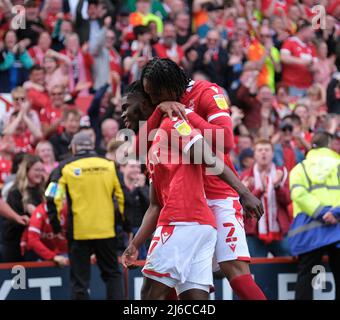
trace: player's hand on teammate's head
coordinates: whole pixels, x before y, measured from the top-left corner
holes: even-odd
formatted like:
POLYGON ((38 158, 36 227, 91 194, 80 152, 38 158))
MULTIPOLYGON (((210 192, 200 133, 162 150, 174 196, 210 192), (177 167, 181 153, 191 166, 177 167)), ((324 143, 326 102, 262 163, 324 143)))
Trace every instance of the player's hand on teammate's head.
POLYGON ((137 260, 138 256, 138 251, 136 247, 135 247, 131 242, 124 252, 122 256, 122 263, 125 268, 129 268, 134 266, 134 264, 137 260))
POLYGON ((247 217, 251 218, 255 218, 258 220, 261 218, 264 212, 263 206, 261 201, 250 192, 247 192, 247 193, 241 196, 240 197, 240 201, 243 207, 243 209, 247 217))
POLYGON ((187 120, 187 117, 185 109, 185 105, 175 101, 164 101, 159 104, 158 107, 163 113, 167 114, 167 115, 171 120, 172 118, 173 117, 178 117, 184 119, 182 120, 187 120))

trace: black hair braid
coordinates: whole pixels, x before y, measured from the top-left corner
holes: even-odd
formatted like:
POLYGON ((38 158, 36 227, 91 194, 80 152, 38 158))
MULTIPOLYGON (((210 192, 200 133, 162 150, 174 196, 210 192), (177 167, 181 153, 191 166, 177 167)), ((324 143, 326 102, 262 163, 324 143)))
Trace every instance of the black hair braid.
POLYGON ((186 74, 176 63, 169 59, 164 58, 162 59, 158 58, 154 58, 148 62, 145 66, 142 71, 141 78, 142 85, 145 78, 149 81, 154 88, 156 92, 160 92, 162 88, 170 92, 175 94, 177 100, 179 100, 184 93, 189 83, 190 79, 186 74))

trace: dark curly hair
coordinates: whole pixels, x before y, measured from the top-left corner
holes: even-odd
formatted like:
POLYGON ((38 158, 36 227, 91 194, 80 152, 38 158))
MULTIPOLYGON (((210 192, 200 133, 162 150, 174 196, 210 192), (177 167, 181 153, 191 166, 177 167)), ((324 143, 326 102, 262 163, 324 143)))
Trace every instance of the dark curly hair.
POLYGON ((151 84, 154 87, 155 91, 160 93, 161 89, 165 89, 172 94, 174 93, 176 97, 176 100, 179 100, 184 93, 189 83, 190 79, 182 69, 176 63, 169 59, 165 58, 154 58, 148 62, 142 70, 141 79, 142 86, 144 79, 147 79, 151 84))

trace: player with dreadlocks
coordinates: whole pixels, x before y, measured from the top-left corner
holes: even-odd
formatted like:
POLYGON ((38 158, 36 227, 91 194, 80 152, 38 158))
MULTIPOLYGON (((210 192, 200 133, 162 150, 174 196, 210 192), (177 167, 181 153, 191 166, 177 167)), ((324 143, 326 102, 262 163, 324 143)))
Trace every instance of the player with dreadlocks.
MULTIPOLYGON (((202 162, 209 166, 219 178, 230 184, 250 201, 254 198, 235 175, 231 169, 224 165, 223 161, 212 157, 212 152, 200 133, 193 129, 189 123, 177 118, 163 117, 148 154, 148 168, 152 182, 150 186, 150 206, 145 215, 140 229, 122 256, 122 261, 125 266, 131 265, 137 257, 140 245, 155 231, 154 237, 150 246, 146 263, 143 269, 144 281, 142 292, 142 299, 164 299, 169 293, 171 288, 175 287, 180 299, 207 299, 210 286, 212 285, 212 259, 216 241, 215 218, 212 212, 208 207, 204 194, 203 171, 202 162), (190 155, 190 162, 183 161, 185 155, 190 155), (190 193, 185 192, 190 189, 190 193)), ((129 88, 123 100, 123 111, 122 118, 129 128, 135 128, 136 114, 135 106, 140 105, 144 115, 147 119, 155 107, 147 107, 148 101, 143 98, 143 92, 139 93, 129 88)), ((256 208, 261 215, 263 209, 260 201, 255 198, 256 208)), ((131 88, 136 88, 134 83, 131 88)))
MULTIPOLYGON (((211 148, 219 157, 223 158, 225 164, 237 175, 229 154, 234 145, 233 129, 228 104, 222 89, 216 84, 206 81, 193 81, 188 78, 183 70, 175 63, 169 59, 163 59, 155 58, 147 63, 142 72, 141 79, 144 92, 148 95, 152 103, 156 108, 144 127, 147 133, 160 126, 162 117, 166 114, 171 118, 173 114, 187 120, 194 128, 199 130, 207 139, 211 138, 211 148)), ((218 235, 215 256, 217 263, 229 282, 232 288, 239 298, 246 300, 266 299, 264 295, 251 276, 249 266, 250 256, 247 244, 243 220, 243 212, 250 213, 258 219, 262 217, 256 209, 255 202, 244 202, 244 195, 237 192, 229 185, 214 175, 204 175, 204 188, 208 204, 214 213, 216 219, 218 235)))

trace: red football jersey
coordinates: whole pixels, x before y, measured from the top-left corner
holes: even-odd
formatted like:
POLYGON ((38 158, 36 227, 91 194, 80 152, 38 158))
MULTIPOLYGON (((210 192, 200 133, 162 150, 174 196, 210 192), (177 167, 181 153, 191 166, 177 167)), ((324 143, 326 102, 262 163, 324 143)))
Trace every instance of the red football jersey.
MULTIPOLYGON (((67 253, 67 241, 65 236, 58 235, 54 235, 52 227, 49 221, 45 204, 40 204, 33 213, 30 219, 29 227, 25 231, 21 240, 21 245, 22 251, 29 250, 33 250, 41 257, 46 260, 50 260, 54 258, 55 255, 67 253)), ((62 230, 66 230, 66 212, 65 207, 62 211, 61 220, 60 225, 61 223, 62 230)))
MULTIPOLYGON (((290 86, 294 86, 302 89, 307 88, 312 85, 313 81, 313 75, 307 66, 300 65, 294 64, 283 64, 282 75, 282 80, 286 85, 290 86)), ((316 59, 316 50, 314 45, 308 45, 304 43, 297 37, 291 37, 286 40, 283 44, 281 49, 281 53, 286 53, 292 56, 311 61, 316 59)))
POLYGON ((194 130, 188 122, 177 119, 164 118, 156 134, 151 147, 148 153, 148 168, 158 201, 162 207, 157 226, 170 225, 205 224, 215 226, 215 219, 213 214, 207 205, 204 192, 203 175, 203 166, 198 164, 190 164, 190 154, 189 150, 196 141, 202 138, 201 134, 194 130))
POLYGON ((63 110, 59 108, 55 108, 51 106, 47 106, 49 107, 43 108, 40 111, 40 119, 41 123, 42 123, 50 125, 57 121, 57 120, 61 119, 63 110))
POLYGON ((27 130, 21 135, 14 135, 12 136, 14 141, 15 149, 15 153, 21 153, 21 152, 33 154, 34 150, 33 146, 34 142, 34 139, 32 135, 29 130, 27 130))
MULTIPOLYGON (((230 127, 230 131, 232 134, 232 124, 228 104, 222 89, 216 84, 206 81, 191 81, 185 93, 180 102, 184 104, 188 108, 194 111, 206 121, 212 124, 218 125, 222 125, 230 127)), ((213 175, 204 175, 204 181, 205 191, 207 199, 224 199, 228 197, 237 197, 238 195, 236 191, 218 177, 213 175)), ((237 176, 237 173, 232 162, 229 154, 224 154, 224 162, 237 176)), ((189 116, 189 121, 190 119, 190 113, 189 116)))

